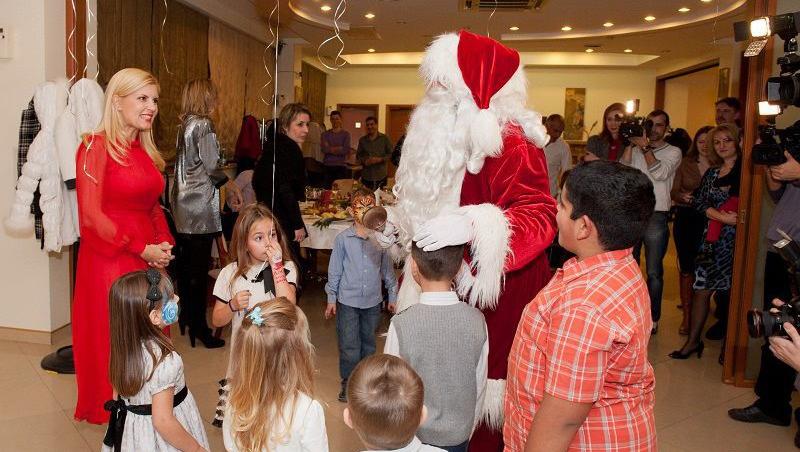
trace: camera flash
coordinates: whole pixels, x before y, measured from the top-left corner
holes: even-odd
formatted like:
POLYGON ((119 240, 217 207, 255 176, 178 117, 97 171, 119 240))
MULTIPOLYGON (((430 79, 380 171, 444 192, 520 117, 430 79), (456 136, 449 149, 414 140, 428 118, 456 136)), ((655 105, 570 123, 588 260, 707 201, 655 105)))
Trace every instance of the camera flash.
POLYGON ((771 32, 769 17, 763 17, 752 20, 750 24, 750 33, 753 38, 762 38, 770 36, 771 32))
POLYGON ((779 115, 781 112, 781 106, 772 104, 767 101, 762 101, 758 103, 759 111, 759 115, 764 116, 770 116, 779 115))
POLYGON ((628 115, 635 113, 637 110, 636 105, 636 101, 634 100, 627 100, 625 103, 625 110, 628 115))

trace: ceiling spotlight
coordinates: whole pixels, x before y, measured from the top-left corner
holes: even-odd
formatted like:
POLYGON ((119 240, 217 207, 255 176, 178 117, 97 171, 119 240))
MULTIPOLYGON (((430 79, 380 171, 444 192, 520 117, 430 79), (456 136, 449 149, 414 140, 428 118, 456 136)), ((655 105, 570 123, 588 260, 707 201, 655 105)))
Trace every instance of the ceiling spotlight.
POLYGON ((364 17, 368 19, 373 19, 375 16, 375 14, 371 13, 366 13, 364 17))
POLYGON ((687 7, 682 7, 678 9, 678 12, 685 13, 691 11, 691 9, 687 7))
POLYGON ((701 0, 701 2, 705 3, 709 3, 713 1, 711 0, 701 0))
POLYGON ((332 9, 331 6, 327 5, 322 5, 320 9, 325 12, 327 12, 331 10, 332 9))
POLYGON ((624 52, 627 53, 631 53, 633 52, 632 49, 624 49, 624 52))
POLYGON ((594 51, 595 50, 591 48, 588 48, 584 50, 586 51, 584 52, 589 53, 593 53, 594 51))
POLYGON ((566 32, 567 31, 571 31, 572 29, 573 28, 567 25, 566 25, 562 27, 561 30, 566 32))
POLYGON ((370 53, 374 53, 376 50, 373 48, 369 48, 367 51, 370 53))
POLYGON ((614 26, 614 23, 610 22, 607 22, 603 24, 604 27, 609 28, 614 26))
POLYGON ((515 26, 513 26, 508 29, 511 31, 518 31, 519 29, 519 27, 515 26))
POLYGON ((653 17, 655 16, 649 15, 645 17, 644 20, 649 21, 653 21, 657 18, 653 17))

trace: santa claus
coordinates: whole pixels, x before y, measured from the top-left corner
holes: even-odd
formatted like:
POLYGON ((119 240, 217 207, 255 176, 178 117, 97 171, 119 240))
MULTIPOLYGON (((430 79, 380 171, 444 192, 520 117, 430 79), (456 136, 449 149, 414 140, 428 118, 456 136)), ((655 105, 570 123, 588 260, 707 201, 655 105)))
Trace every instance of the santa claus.
MULTIPOLYGON (((484 452, 502 449, 502 412, 508 354, 524 307, 549 280, 550 272, 544 251, 554 238, 556 203, 549 191, 546 160, 542 149, 548 138, 540 115, 526 108, 526 80, 518 53, 489 38, 462 31, 437 37, 427 50, 420 67, 427 88, 425 96, 413 113, 404 144, 394 192, 398 199, 397 205, 389 209, 389 222, 377 239, 385 246, 392 246, 400 259, 409 252, 412 242, 427 251, 468 243, 470 252, 456 281, 456 288, 462 298, 482 310, 488 326, 489 346, 488 382, 484 405, 484 416, 470 443, 470 450, 484 452)), ((398 308, 402 309, 418 301, 419 289, 410 275, 410 265, 406 265, 398 308)))

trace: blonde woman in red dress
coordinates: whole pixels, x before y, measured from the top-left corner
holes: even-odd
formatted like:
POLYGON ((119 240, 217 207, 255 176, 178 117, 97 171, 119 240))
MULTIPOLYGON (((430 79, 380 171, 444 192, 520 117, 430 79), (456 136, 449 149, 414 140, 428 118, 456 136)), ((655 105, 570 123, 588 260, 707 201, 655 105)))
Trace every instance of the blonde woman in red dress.
POLYGON ((95 423, 106 423, 110 414, 103 408, 105 401, 112 399, 112 389, 109 380, 109 290, 114 280, 128 272, 154 267, 163 269, 172 259, 171 249, 174 243, 159 203, 159 197, 165 188, 161 172, 165 164, 156 147, 152 133, 152 127, 158 111, 159 84, 152 75, 140 69, 128 68, 115 73, 107 86, 103 120, 94 134, 85 136, 77 154, 77 173, 76 182, 81 238, 72 316, 73 347, 78 391, 75 419, 95 423))

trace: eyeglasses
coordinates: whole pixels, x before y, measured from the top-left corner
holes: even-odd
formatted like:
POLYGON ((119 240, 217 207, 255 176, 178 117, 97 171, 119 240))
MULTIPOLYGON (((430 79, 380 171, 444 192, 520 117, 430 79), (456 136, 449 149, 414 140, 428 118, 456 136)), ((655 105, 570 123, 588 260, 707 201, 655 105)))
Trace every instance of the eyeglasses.
POLYGON ((735 141, 731 138, 726 138, 728 137, 717 140, 714 140, 714 145, 721 145, 728 144, 733 142, 735 141))

